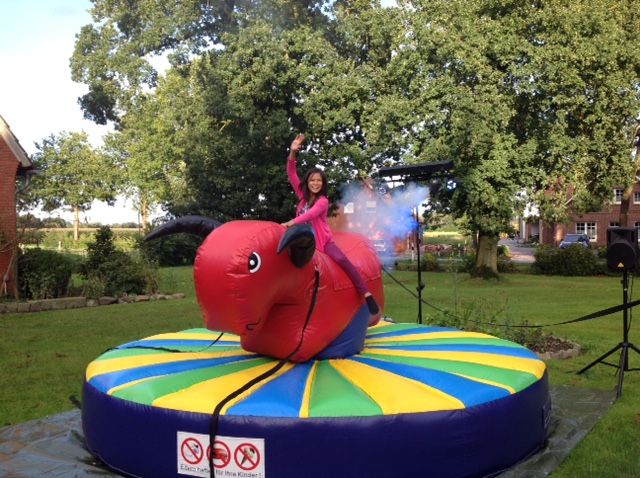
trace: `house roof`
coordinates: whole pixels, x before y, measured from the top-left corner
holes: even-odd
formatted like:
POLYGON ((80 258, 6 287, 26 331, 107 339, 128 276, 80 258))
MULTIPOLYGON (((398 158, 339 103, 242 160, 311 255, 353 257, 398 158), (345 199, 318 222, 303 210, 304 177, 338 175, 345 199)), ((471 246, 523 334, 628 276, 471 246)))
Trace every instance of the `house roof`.
POLYGON ((0 114, 0 135, 11 150, 14 156, 20 163, 20 169, 30 169, 33 165, 27 154, 20 144, 18 140, 11 130, 9 126, 0 114))

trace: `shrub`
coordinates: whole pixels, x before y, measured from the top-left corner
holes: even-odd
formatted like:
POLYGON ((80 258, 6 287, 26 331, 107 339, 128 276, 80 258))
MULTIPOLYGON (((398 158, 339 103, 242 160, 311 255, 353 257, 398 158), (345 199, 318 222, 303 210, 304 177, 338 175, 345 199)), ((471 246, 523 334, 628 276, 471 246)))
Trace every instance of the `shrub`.
POLYGON ((67 296, 71 283, 71 278, 74 271, 74 260, 67 255, 52 251, 37 249, 31 249, 21 254, 18 259, 18 285, 21 296, 27 299, 42 299, 62 297, 67 296))
POLYGON ((489 334, 507 340, 518 343, 533 350, 540 350, 551 335, 539 327, 531 326, 526 320, 516 326, 512 325, 512 321, 508 316, 507 304, 496 304, 486 300, 477 300, 464 304, 458 300, 453 312, 442 310, 435 316, 427 319, 427 323, 445 327, 453 327, 470 332, 477 332, 489 334))
POLYGON ((97 296, 95 294, 116 296, 124 294, 137 294, 157 291, 158 283, 157 268, 149 262, 138 256, 132 256, 117 249, 114 244, 114 235, 108 226, 103 226, 96 233, 94 241, 88 244, 88 251, 83 270, 83 275, 86 281, 85 292, 91 296, 97 296))
POLYGON ((157 263, 161 266, 171 267, 185 265, 191 265, 194 263, 197 250, 203 239, 197 237, 185 234, 178 234, 165 237, 149 242, 144 242, 142 237, 140 237, 137 247, 147 260, 157 263))
POLYGON ((599 261, 596 255, 590 250, 586 249, 579 245, 573 245, 565 249, 561 249, 548 246, 539 246, 534 253, 535 261, 532 268, 534 273, 551 275, 580 276, 596 275, 604 273, 604 267, 599 261))

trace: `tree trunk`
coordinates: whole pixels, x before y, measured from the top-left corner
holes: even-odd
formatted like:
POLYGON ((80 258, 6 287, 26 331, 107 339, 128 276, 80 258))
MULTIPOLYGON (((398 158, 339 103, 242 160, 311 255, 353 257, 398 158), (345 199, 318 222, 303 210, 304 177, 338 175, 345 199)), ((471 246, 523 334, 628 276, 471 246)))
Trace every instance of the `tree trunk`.
POLYGON ((148 203, 146 199, 147 198, 141 198, 140 201, 140 207, 141 227, 143 231, 145 231, 147 227, 148 223, 148 203))
POLYGON ((79 238, 79 209, 78 207, 74 207, 74 232, 73 239, 74 237, 74 242, 77 242, 79 238))
POLYGON ((486 277, 498 275, 497 266, 497 249, 499 238, 498 236, 490 235, 485 235, 479 232, 478 239, 478 243, 476 253, 475 269, 477 273, 475 275, 486 277))

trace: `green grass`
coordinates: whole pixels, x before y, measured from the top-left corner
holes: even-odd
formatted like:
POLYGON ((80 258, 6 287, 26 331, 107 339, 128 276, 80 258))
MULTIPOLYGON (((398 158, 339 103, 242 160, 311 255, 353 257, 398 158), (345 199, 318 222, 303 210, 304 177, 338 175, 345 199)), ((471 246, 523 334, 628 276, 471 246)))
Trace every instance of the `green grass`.
MULTIPOLYGON (((84 370, 87 364, 109 347, 157 333, 175 331, 203 325, 200 310, 195 300, 190 267, 162 269, 163 289, 187 293, 186 299, 27 314, 0 315, 0 427, 72 409, 68 396, 80 396, 84 370)), ((621 303, 622 297, 620 277, 550 277, 521 274, 503 275, 501 281, 470 280, 466 274, 442 273, 423 273, 423 297, 429 304, 458 313, 471 310, 481 319, 495 315, 501 320, 517 323, 525 320, 535 324, 549 324, 577 317, 621 303)), ((574 450, 568 459, 553 474, 554 478, 635 476, 640 462, 640 371, 626 372, 623 394, 594 429, 574 450)), ((600 364, 579 377, 575 372, 617 344, 622 339, 622 318, 619 314, 574 324, 550 327, 549 331, 582 344, 585 353, 575 359, 553 360, 548 363, 551 383, 613 391, 616 384, 615 369, 600 364)), ((386 315, 403 322, 416 322, 418 315, 417 300, 385 275, 386 315)), ((413 272, 396 272, 394 276, 415 293, 417 273, 413 272)), ((425 304, 422 317, 425 323, 436 319, 441 313, 425 304)), ((640 327, 633 323, 629 339, 640 347, 640 327)), ((640 356, 632 353, 630 367, 640 367, 640 356)), ((632 288, 632 300, 639 298, 632 288)))

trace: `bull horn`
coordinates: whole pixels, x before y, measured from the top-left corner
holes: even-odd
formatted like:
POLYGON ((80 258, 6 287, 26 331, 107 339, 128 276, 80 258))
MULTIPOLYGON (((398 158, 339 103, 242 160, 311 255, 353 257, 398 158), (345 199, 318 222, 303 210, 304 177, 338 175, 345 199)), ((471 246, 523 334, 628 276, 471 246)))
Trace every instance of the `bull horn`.
POLYGON ((310 262, 315 251, 315 236, 312 227, 307 224, 301 224, 290 227, 285 233, 278 244, 277 253, 280 254, 284 249, 289 248, 291 261, 296 267, 301 268, 305 265, 310 262))
POLYGON ((157 239, 168 235, 180 233, 188 233, 205 238, 209 233, 222 224, 222 223, 203 216, 184 216, 170 221, 155 229, 144 238, 145 242, 157 239))

